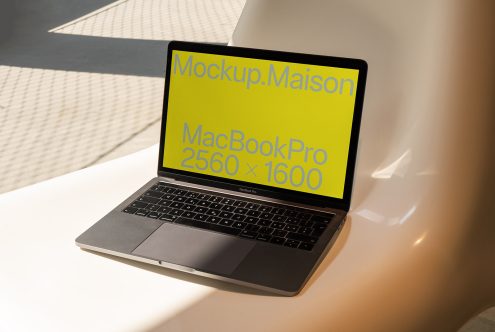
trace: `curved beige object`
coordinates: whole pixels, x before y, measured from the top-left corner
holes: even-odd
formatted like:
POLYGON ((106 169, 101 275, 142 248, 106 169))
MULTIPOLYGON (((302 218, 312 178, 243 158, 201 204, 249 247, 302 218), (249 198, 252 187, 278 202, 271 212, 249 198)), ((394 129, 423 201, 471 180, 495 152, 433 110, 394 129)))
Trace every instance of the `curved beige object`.
MULTIPOLYGON (((293 306, 283 306, 285 312, 278 312, 275 305, 264 308, 269 316, 284 316, 287 321, 269 327, 278 331, 455 331, 474 315, 495 304, 495 37, 495 3, 491 1, 348 1, 248 0, 231 41, 232 45, 362 58, 368 62, 369 69, 356 176, 350 219, 338 242, 300 297, 293 306)), ((257 302, 249 300, 236 309, 249 310, 257 302)), ((253 314, 261 321, 267 318, 253 314)))

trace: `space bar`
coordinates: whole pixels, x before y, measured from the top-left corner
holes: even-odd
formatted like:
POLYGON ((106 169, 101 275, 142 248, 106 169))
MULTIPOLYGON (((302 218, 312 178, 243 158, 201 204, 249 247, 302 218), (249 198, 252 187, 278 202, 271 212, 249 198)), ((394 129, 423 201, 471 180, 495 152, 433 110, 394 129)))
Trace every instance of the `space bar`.
POLYGON ((234 235, 238 235, 241 231, 238 229, 233 228, 225 226, 208 223, 186 218, 179 218, 175 220, 175 223, 178 224, 190 226, 203 229, 210 230, 218 232, 223 233, 234 235))

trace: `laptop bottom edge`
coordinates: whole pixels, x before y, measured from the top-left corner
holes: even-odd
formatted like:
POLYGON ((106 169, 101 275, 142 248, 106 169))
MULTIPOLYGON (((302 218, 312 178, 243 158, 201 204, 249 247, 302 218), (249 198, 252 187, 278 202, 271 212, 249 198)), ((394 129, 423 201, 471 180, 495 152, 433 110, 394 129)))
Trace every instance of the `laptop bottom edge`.
POLYGON ((127 259, 134 261, 145 263, 164 268, 187 273, 193 275, 215 280, 226 282, 251 289, 254 289, 273 294, 276 294, 284 296, 293 296, 298 295, 299 291, 292 292, 264 286, 256 284, 245 282, 239 280, 208 273, 191 268, 167 262, 147 258, 139 256, 106 249, 80 243, 76 241, 76 245, 82 249, 127 259))
POLYGON ((126 253, 90 245, 79 242, 76 239, 76 245, 82 249, 88 250, 135 261, 149 264, 173 270, 187 273, 193 275, 207 278, 209 279, 221 281, 273 294, 285 296, 294 296, 299 294, 325 257, 329 251, 333 246, 341 231, 345 222, 345 216, 339 228, 335 232, 331 239, 327 244, 310 271, 307 273, 307 277, 300 285, 299 289, 291 291, 261 285, 219 275, 205 272, 197 269, 164 261, 144 257, 130 253, 126 253))

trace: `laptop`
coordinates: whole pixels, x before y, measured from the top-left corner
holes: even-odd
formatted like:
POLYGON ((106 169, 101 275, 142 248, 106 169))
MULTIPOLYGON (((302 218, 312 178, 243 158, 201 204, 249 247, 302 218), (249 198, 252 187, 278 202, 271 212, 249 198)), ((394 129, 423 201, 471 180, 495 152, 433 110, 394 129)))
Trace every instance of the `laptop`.
POLYGON ((363 60, 196 43, 172 41, 168 46, 162 122, 157 175, 76 239, 79 247, 292 297, 299 292, 335 241, 344 223, 350 204, 367 70, 367 64, 363 60))

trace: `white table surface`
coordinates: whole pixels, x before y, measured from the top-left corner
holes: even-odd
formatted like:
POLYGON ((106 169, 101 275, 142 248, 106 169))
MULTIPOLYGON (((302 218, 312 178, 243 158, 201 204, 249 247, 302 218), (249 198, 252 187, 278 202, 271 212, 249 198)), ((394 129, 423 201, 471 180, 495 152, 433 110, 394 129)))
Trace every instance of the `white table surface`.
POLYGON ((0 196, 0 263, 0 331, 122 331, 144 329, 177 312, 212 291, 209 287, 175 278, 175 274, 169 271, 168 275, 160 275, 161 269, 121 259, 109 259, 105 256, 84 251, 75 246, 74 239, 118 203, 156 174, 156 146, 128 157, 53 179, 0 196))
MULTIPOLYGON (((364 209, 351 214, 336 243, 301 293, 295 297, 276 296, 155 266, 82 250, 73 243, 76 237, 156 174, 157 145, 141 152, 15 191, 0 195, 0 331, 214 331, 326 331, 331 326, 337 327, 336 331, 351 330, 372 324, 379 328, 397 328, 401 325, 405 314, 409 317, 426 312, 436 306, 437 292, 427 287, 410 285, 406 290, 398 281, 408 279, 413 265, 401 270, 405 250, 408 255, 424 251, 430 256, 428 247, 417 246, 417 234, 391 233, 394 218, 378 215, 364 209), (384 311, 396 311, 392 318, 376 313, 378 300, 384 311), (388 235, 393 235, 392 244, 401 243, 394 250, 386 250, 391 241, 380 240, 388 235)), ((427 260, 421 259, 421 265, 436 264, 434 259, 427 260)))

